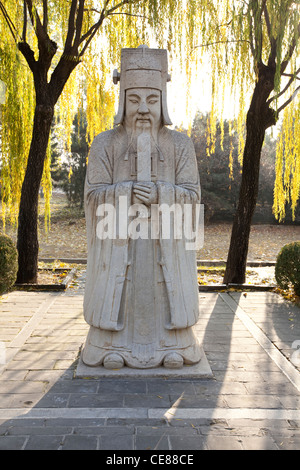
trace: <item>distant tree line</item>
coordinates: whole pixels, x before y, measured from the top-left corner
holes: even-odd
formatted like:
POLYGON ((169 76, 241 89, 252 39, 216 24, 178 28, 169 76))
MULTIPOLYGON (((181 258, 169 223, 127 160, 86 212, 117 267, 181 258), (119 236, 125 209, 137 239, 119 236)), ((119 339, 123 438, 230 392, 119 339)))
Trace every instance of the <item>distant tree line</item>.
MULTIPOLYGON (((224 222, 232 222, 238 201, 242 167, 238 160, 238 136, 230 130, 228 121, 223 122, 223 139, 221 139, 221 127, 218 121, 217 126, 217 132, 215 150, 212 154, 208 155, 207 128, 207 122, 209 115, 198 112, 194 119, 191 132, 191 137, 194 143, 197 159, 201 184, 201 199, 205 209, 205 223, 224 222), (232 168, 229 167, 229 156, 232 151, 232 168)), ((273 224, 278 223, 272 212, 275 175, 276 140, 267 133, 262 151, 258 199, 252 223, 262 223, 273 224)), ((287 206, 285 224, 293 224, 291 213, 287 206)), ((300 223, 300 211, 298 207, 295 223, 300 223)))
POLYGON ((51 170, 53 185, 54 188, 63 190, 66 195, 69 206, 83 208, 84 202, 84 184, 85 180, 88 151, 87 136, 87 122, 85 114, 80 114, 74 118, 71 149, 71 154, 65 155, 63 159, 61 155, 59 141, 55 140, 52 144, 52 161, 51 170))
MULTIPOLYGON (((195 148, 201 183, 201 200, 205 208, 205 223, 227 222, 232 223, 238 201, 242 167, 238 160, 238 137, 235 132, 230 129, 228 120, 223 123, 223 138, 221 138, 221 124, 217 122, 217 132, 215 149, 214 153, 208 155, 207 122, 209 115, 198 112, 193 121, 191 135, 195 148), (231 169, 229 166, 231 153, 231 169)), ((84 186, 88 148, 86 136, 87 128, 87 117, 83 114, 75 117, 72 136, 71 154, 61 161, 58 142, 52 144, 52 176, 54 188, 61 188, 66 195, 69 205, 83 208, 84 196, 84 186)), ((272 212, 275 171, 276 140, 267 133, 262 152, 258 198, 253 223, 263 223, 274 224, 278 223, 272 212)), ((286 224, 292 224, 291 212, 287 207, 286 224)), ((300 212, 298 208, 295 223, 300 223, 300 212)))

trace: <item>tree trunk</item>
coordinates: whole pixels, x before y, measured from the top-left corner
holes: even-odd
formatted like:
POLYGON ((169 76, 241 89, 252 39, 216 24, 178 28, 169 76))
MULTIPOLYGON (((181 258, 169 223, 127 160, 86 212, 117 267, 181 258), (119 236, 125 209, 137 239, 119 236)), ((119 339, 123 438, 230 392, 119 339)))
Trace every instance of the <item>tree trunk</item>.
POLYGON ((28 283, 37 281, 38 263, 38 252, 39 248, 38 239, 38 229, 37 225, 38 217, 38 201, 39 191, 50 132, 51 125, 54 113, 54 106, 46 104, 37 104, 35 111, 33 131, 31 144, 25 176, 22 187, 18 224, 18 235, 17 246, 19 257, 19 268, 17 276, 17 283, 28 283))
POLYGON ((37 281, 39 244, 38 243, 38 199, 40 186, 54 112, 55 105, 71 73, 80 61, 70 60, 63 55, 52 74, 50 82, 48 84, 48 73, 52 59, 56 52, 57 45, 46 36, 39 39, 39 58, 37 62, 34 58, 34 54, 26 42, 17 44, 33 73, 36 96, 36 104, 32 138, 24 181, 22 187, 19 211, 17 248, 19 256, 19 268, 17 276, 17 283, 29 283, 37 281))
POLYGON ((248 117, 247 128, 247 135, 243 160, 243 170, 238 205, 233 224, 224 280, 224 284, 233 283, 241 284, 245 282, 245 277, 249 240, 252 217, 255 209, 258 191, 260 160, 265 131, 255 119, 248 117))
POLYGON ((237 210, 234 218, 229 249, 223 282, 226 284, 232 283, 241 284, 245 283, 247 257, 248 253, 249 239, 253 214, 256 206, 259 182, 259 176, 261 152, 266 129, 276 123, 275 113, 267 104, 267 99, 274 86, 274 68, 260 64, 258 79, 254 91, 250 107, 247 115, 246 128, 246 139, 243 158, 243 169, 237 210))

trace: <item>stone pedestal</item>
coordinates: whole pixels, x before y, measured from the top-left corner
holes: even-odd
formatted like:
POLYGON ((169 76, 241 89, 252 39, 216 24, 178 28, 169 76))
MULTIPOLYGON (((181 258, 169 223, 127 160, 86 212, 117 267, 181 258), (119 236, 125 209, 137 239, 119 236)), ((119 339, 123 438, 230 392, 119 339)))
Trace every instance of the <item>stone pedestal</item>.
POLYGON ((200 361, 194 365, 185 365, 180 369, 168 369, 165 367, 160 367, 145 369, 135 369, 127 367, 122 367, 121 369, 109 370, 102 366, 96 367, 90 367, 84 364, 81 355, 75 372, 75 378, 122 378, 120 377, 129 378, 188 378, 193 379, 202 378, 204 379, 213 377, 213 374, 205 354, 202 349, 202 356, 200 361))

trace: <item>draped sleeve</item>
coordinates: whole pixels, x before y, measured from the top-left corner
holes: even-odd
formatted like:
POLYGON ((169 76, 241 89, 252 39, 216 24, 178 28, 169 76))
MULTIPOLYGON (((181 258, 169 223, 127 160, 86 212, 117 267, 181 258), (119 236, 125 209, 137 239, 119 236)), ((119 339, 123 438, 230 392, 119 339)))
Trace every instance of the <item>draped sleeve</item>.
POLYGON ((186 328, 193 325, 197 322, 199 315, 199 307, 197 273, 196 252, 196 238, 198 231, 198 224, 201 192, 199 175, 194 147, 190 138, 180 132, 169 131, 174 145, 175 161, 175 184, 167 182, 157 182, 158 190, 158 202, 160 206, 166 203, 166 207, 173 207, 177 212, 170 228, 170 239, 165 239, 160 232, 160 240, 162 257, 161 262, 168 294, 171 314, 169 323, 165 328, 174 329, 186 328))
POLYGON ((123 321, 119 314, 120 305, 128 262, 128 237, 126 236, 120 239, 117 235, 116 218, 120 201, 125 198, 128 204, 131 199, 132 189, 132 181, 113 183, 114 147, 111 142, 116 136, 115 130, 102 133, 94 139, 89 155, 85 185, 85 211, 87 235, 87 244, 88 252, 86 282, 84 301, 84 317, 88 324, 100 328, 115 331, 121 330, 124 326, 123 321), (109 223, 113 225, 115 233, 104 233, 105 226, 99 222, 99 214, 108 216, 109 223))

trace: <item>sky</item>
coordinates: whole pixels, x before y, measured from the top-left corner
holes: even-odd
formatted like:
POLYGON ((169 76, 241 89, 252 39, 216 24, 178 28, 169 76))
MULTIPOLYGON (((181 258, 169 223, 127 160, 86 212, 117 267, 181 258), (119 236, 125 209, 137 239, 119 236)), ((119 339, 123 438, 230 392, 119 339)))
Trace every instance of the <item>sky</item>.
POLYGON ((6 85, 4 83, 0 78, 0 104, 4 104, 5 100, 6 85))
MULTIPOLYGON (((204 113, 209 113, 211 110, 211 87, 208 73, 198 73, 198 76, 192 81, 189 91, 186 87, 186 78, 178 71, 171 74, 171 81, 167 85, 167 97, 169 114, 173 124, 179 127, 182 125, 183 127, 187 128, 198 111, 204 113), (189 105, 188 107, 186 97, 188 92, 190 96, 189 105)), ((229 92, 225 94, 224 113, 224 118, 233 118, 236 110, 232 99, 229 92)))

